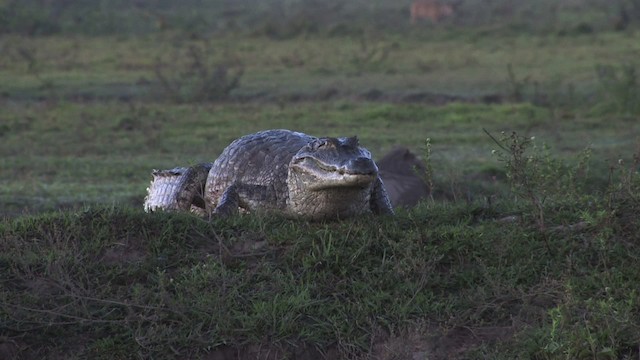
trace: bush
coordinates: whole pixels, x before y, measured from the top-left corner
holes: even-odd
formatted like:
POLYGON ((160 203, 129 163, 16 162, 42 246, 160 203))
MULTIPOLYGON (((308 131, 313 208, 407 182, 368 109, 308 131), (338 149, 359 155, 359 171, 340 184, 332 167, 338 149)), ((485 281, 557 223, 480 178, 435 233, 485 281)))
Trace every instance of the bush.
POLYGON ((166 62, 158 59, 154 68, 160 91, 166 98, 179 103, 184 102, 219 101, 228 98, 231 92, 239 86, 244 70, 243 66, 230 60, 217 61, 213 59, 213 51, 208 43, 204 42, 200 44, 192 44, 186 47, 180 46, 175 50, 172 62, 166 62), (187 62, 181 62, 180 58, 185 58, 187 62), (175 64, 171 68, 169 64, 175 64))
POLYGON ((619 66, 607 65, 597 65, 596 70, 597 77, 599 84, 600 98, 600 102, 597 106, 598 110, 621 115, 640 115, 640 84, 638 80, 638 73, 635 64, 628 64, 619 66))

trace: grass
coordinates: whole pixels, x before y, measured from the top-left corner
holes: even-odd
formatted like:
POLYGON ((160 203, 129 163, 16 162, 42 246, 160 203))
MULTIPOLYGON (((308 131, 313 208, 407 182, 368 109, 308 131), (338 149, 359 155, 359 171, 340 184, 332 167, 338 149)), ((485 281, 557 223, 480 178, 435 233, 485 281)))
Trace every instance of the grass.
MULTIPOLYGON (((336 223, 308 223, 268 217, 245 216, 208 223, 185 214, 144 214, 139 209, 107 208, 26 217, 2 223, 1 264, 4 275, 0 310, 5 320, 3 333, 14 341, 26 358, 76 354, 77 358, 115 356, 159 357, 164 358, 214 355, 233 347, 250 358, 254 345, 262 345, 262 357, 269 351, 285 356, 323 353, 383 356, 376 343, 414 327, 415 343, 405 339, 405 351, 422 349, 435 355, 452 354, 474 344, 477 356, 508 359, 516 356, 541 359, 609 355, 616 358, 637 356, 639 298, 634 284, 639 280, 634 268, 638 251, 636 241, 638 225, 631 214, 636 208, 616 207, 616 214, 587 209, 580 216, 591 216, 587 228, 541 232, 525 223, 499 220, 515 208, 506 203, 488 208, 475 205, 425 204, 412 211, 401 211, 396 218, 376 219, 377 226, 371 226, 371 217, 336 223), (479 348, 473 333, 484 334, 486 342, 479 348), (80 340, 71 344, 65 339, 78 336, 80 340)), ((574 216, 576 203, 569 203, 567 208, 549 211, 550 223, 574 216)))
POLYGON ((626 130, 635 119, 624 116, 593 116, 575 111, 562 113, 567 118, 557 118, 550 109, 524 104, 489 105, 467 104, 452 104, 436 107, 413 104, 360 103, 339 100, 326 102, 299 102, 291 104, 185 104, 181 105, 145 103, 43 101, 35 104, 16 102, 0 109, 0 117, 5 119, 0 150, 5 155, 1 161, 4 168, 13 168, 13 176, 1 179, 0 195, 5 215, 81 206, 87 203, 140 205, 153 168, 168 168, 212 160, 234 139, 245 134, 268 128, 289 128, 316 135, 345 136, 358 135, 365 146, 378 158, 400 143, 419 153, 427 136, 432 139, 432 160, 438 188, 451 192, 452 181, 460 193, 474 192, 477 198, 490 195, 494 188, 484 189, 477 182, 482 173, 495 171, 500 165, 490 153, 496 147, 482 129, 495 133, 516 131, 523 135, 534 136, 554 149, 560 157, 569 158, 590 146, 593 150, 594 181, 605 182, 607 175, 607 161, 615 161, 619 158, 630 159, 638 134, 626 130))
POLYGON ((0 75, 5 79, 0 86, 0 92, 15 99, 55 95, 64 98, 135 98, 156 99, 163 94, 153 70, 157 67, 176 66, 175 74, 188 70, 189 58, 183 54, 190 45, 209 50, 206 60, 212 62, 231 61, 245 68, 239 87, 230 94, 240 98, 258 98, 277 99, 281 97, 301 96, 315 98, 333 90, 341 97, 361 96, 374 89, 397 99, 424 92, 474 98, 490 95, 506 95, 509 91, 507 68, 510 63, 519 79, 527 79, 527 93, 531 96, 535 87, 546 94, 554 90, 561 94, 571 87, 582 98, 595 92, 598 81, 595 70, 598 65, 635 64, 639 48, 634 36, 626 33, 601 33, 570 37, 515 35, 473 38, 461 37, 446 39, 393 35, 367 35, 362 37, 300 38, 278 41, 266 39, 227 36, 192 39, 178 33, 129 38, 109 37, 64 37, 32 38, 20 36, 7 36, 0 40, 8 55, 0 65, 0 75), (373 60, 368 60, 370 51, 374 51, 373 60), (386 56, 374 54, 383 51, 389 52, 386 56))

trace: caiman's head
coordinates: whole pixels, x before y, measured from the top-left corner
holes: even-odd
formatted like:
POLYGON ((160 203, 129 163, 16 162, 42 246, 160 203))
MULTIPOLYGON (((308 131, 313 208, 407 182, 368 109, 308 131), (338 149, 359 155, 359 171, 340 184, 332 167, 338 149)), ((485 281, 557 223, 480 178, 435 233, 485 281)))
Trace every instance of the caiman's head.
POLYGON ((290 206, 298 213, 313 218, 328 218, 350 216, 352 212, 361 212, 360 208, 369 206, 369 200, 373 184, 378 176, 378 169, 369 151, 359 146, 357 137, 343 138, 327 138, 316 138, 298 151, 293 157, 289 165, 288 181, 290 206))
POLYGON ((309 190, 314 191, 340 187, 365 187, 372 183, 378 175, 378 169, 371 157, 370 152, 359 146, 357 136, 348 138, 318 138, 302 148, 291 160, 289 171, 299 177, 307 186, 309 190))

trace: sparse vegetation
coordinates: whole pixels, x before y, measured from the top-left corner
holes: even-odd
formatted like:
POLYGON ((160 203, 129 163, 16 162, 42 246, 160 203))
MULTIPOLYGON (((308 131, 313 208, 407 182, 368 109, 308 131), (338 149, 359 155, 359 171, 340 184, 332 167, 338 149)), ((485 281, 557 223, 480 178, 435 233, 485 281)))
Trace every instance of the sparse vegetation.
POLYGON ((545 220, 545 211, 550 207, 558 206, 558 203, 580 200, 583 195, 588 178, 591 149, 587 147, 581 154, 580 158, 572 166, 553 156, 547 144, 540 146, 536 143, 535 137, 528 138, 518 135, 515 131, 510 134, 502 133, 499 139, 485 131, 498 147, 492 151, 497 156, 498 160, 504 163, 506 177, 517 200, 527 201, 533 211, 533 217, 538 228, 542 231, 546 231, 545 220))
POLYGON ((175 49, 175 55, 169 60, 157 60, 154 69, 155 74, 161 89, 161 93, 166 97, 178 103, 185 102, 219 101, 227 99, 232 91, 238 87, 244 71, 243 66, 235 59, 226 59, 218 62, 214 61, 214 50, 209 42, 201 42, 197 44, 190 44, 184 49, 179 48, 175 49), (175 74, 168 74, 168 71, 175 72, 175 74))
POLYGON ((422 153, 423 157, 422 160, 424 164, 424 170, 422 174, 419 174, 423 179, 428 188, 429 195, 429 199, 433 201, 434 199, 434 174, 432 156, 432 149, 431 138, 426 138, 423 145, 422 153))
POLYGON ((602 65, 597 65, 596 70, 600 87, 601 100, 600 107, 606 108, 599 110, 622 115, 636 115, 640 114, 640 76, 637 72, 635 64, 622 65, 624 66, 602 65))

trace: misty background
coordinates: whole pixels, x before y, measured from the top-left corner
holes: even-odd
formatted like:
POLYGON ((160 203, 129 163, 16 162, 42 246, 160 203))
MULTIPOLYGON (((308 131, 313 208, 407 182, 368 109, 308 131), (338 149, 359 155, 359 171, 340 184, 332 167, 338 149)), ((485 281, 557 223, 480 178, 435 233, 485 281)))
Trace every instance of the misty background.
POLYGON ((276 39, 307 35, 341 36, 358 34, 364 31, 391 33, 423 33, 425 28, 444 28, 450 30, 460 28, 474 28, 482 32, 528 32, 566 35, 613 30, 622 30, 637 26, 640 18, 640 0, 547 0, 525 1, 503 0, 468 0, 440 1, 456 5, 456 14, 436 25, 426 22, 412 27, 409 21, 410 0, 220 0, 216 1, 190 0, 1 0, 0 5, 0 33, 14 33, 34 35, 65 34, 99 35, 118 34, 144 34, 170 30, 187 32, 195 36, 200 35, 229 33, 247 35, 266 36, 276 39))

